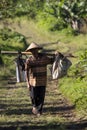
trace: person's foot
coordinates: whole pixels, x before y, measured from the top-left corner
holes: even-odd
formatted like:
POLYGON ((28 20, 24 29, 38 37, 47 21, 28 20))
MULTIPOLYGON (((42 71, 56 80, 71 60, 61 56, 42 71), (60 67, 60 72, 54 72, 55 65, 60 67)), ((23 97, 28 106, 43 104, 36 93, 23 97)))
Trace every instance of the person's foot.
POLYGON ((37 117, 40 117, 41 114, 39 113, 37 113, 37 117))
POLYGON ((38 111, 36 107, 33 107, 32 112, 32 113, 38 117, 40 117, 40 116, 42 113, 42 111, 38 111))
POLYGON ((36 115, 38 114, 38 113, 37 109, 34 107, 33 106, 32 113, 36 115))

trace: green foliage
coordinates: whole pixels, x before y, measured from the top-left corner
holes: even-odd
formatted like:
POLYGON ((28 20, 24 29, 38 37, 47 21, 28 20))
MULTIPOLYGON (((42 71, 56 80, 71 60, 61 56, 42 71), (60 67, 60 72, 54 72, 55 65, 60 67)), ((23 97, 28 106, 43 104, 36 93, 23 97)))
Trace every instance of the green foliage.
POLYGON ((60 1, 48 1, 44 3, 44 7, 42 11, 39 14, 38 12, 39 20, 37 16, 37 18, 39 22, 40 23, 44 26, 45 24, 47 28, 45 28, 52 31, 61 30, 63 29, 71 26, 74 29, 73 34, 75 34, 76 35, 81 27, 80 27, 81 25, 80 24, 82 23, 82 19, 86 18, 87 11, 86 8, 86 1, 81 2, 81 1, 78 2, 77 0, 75 1, 66 1, 64 0, 60 1), (75 25, 75 22, 77 22, 77 25, 75 25), (42 18, 41 16, 42 14, 42 18), (52 20, 53 18, 53 22, 52 20))
MULTIPOLYGON (((44 24, 46 24, 49 30, 52 31, 61 30, 67 27, 67 25, 63 19, 62 18, 61 16, 60 18, 60 3, 56 1, 57 2, 54 2, 50 3, 52 2, 46 3, 44 5, 44 12, 42 14, 42 18, 41 16, 40 21, 44 21, 44 24), (45 21, 44 19, 45 17, 45 21)), ((62 6, 62 1, 61 4, 62 6)))
POLYGON ((86 49, 79 52, 79 57, 78 61, 72 68, 71 74, 75 77, 80 79, 81 80, 86 77, 87 77, 87 50, 86 49))
POLYGON ((0 49, 3 50, 8 50, 6 51, 11 50, 9 51, 13 50, 16 51, 14 50, 21 51, 23 49, 25 49, 26 45, 26 41, 24 36, 16 32, 12 31, 13 30, 6 28, 4 28, 0 30, 0 49))
POLYGON ((15 70, 15 62, 14 61, 16 57, 12 56, 8 56, 4 55, 5 56, 2 56, 3 61, 3 65, 0 66, 0 80, 3 79, 7 79, 9 77, 15 76, 16 75, 15 70))
POLYGON ((55 17, 52 16, 43 12, 44 13, 40 13, 37 18, 38 22, 38 26, 39 26, 44 29, 46 30, 50 30, 54 27, 51 27, 55 25, 53 24, 58 22, 57 21, 55 18, 55 17))
POLYGON ((74 18, 78 19, 83 17, 84 14, 85 16, 87 11, 86 8, 86 1, 84 0, 83 2, 79 0, 80 1, 76 0, 74 1, 65 1, 62 7, 63 11, 61 12, 63 16, 64 14, 64 17, 68 18, 71 19, 69 18, 74 19, 74 18))
POLYGON ((76 29, 75 29, 76 31, 79 30, 79 26, 81 26, 83 20, 85 21, 87 17, 87 7, 86 0, 83 1, 79 0, 72 1, 68 0, 67 1, 63 0, 59 1, 55 0, 54 1, 48 0, 50 1, 42 0, 23 0, 9 0, 9 3, 8 0, 2 0, 2 2, 0 2, 0 18, 2 19, 12 17, 10 18, 19 17, 25 15, 29 18, 36 19, 38 20, 39 24, 43 24, 42 25, 47 27, 45 28, 52 31, 61 30, 68 27, 68 25, 74 28, 72 25, 73 23, 71 22, 77 22, 76 29), (38 18, 39 16, 39 20, 38 18))
POLYGON ((87 58, 87 49, 83 50, 79 55, 79 59, 82 60, 86 60, 87 58))
MULTIPOLYGON (((0 50, 9 51, 21 51, 26 49, 27 45, 26 41, 24 36, 16 32, 12 31, 13 30, 6 28, 4 28, 0 30, 0 50)), ((0 65, 4 65, 2 67, 0 66, 1 68, 0 73, 0 77, 8 77, 8 75, 11 76, 15 74, 15 70, 14 67, 15 69, 15 64, 14 62, 15 56, 9 55, 0 55, 0 60, 1 58, 0 63, 0 65)))
POLYGON ((43 12, 39 13, 38 17, 37 15, 38 27, 39 25, 42 29, 51 31, 55 31, 64 29, 64 27, 67 27, 64 21, 60 18, 57 19, 53 16, 47 13, 43 13, 45 12, 41 13, 43 12))
POLYGON ((33 1, 35 0, 24 0, 26 1, 20 0, 9 0, 9 3, 8 0, 2 0, 2 2, 0 2, 1 5, 0 6, 1 7, 0 10, 0 17, 1 19, 6 18, 12 17, 11 18, 18 16, 19 17, 25 15, 26 15, 30 18, 33 18, 34 19, 37 13, 37 11, 41 9, 43 5, 44 1, 45 0, 40 1, 42 0, 33 1))
POLYGON ((86 101, 87 103, 87 95, 86 97, 87 93, 86 95, 87 89, 87 81, 86 83, 87 78, 81 80, 78 78, 77 78, 73 77, 75 78, 65 78, 61 80, 60 81, 60 88, 63 93, 75 106, 78 112, 78 114, 79 112, 81 116, 81 112, 85 114, 82 116, 86 116, 87 114, 87 109, 86 111, 87 105, 86 101))
POLYGON ((87 115, 87 93, 86 95, 87 89, 87 81, 86 83, 87 79, 87 51, 86 49, 81 51, 77 54, 79 55, 78 62, 71 67, 68 74, 69 74, 69 76, 64 78, 60 80, 60 88, 61 90, 75 106, 79 114, 81 115, 80 113, 82 112, 84 117, 84 115, 87 115))

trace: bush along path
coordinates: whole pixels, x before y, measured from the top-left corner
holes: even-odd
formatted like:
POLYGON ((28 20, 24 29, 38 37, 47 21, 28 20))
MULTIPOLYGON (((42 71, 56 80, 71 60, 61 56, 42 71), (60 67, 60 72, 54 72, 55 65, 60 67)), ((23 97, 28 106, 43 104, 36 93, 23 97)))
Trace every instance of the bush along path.
MULTIPOLYGON (((0 130, 6 130, 10 129, 17 130, 24 130, 24 129, 28 130, 33 129, 38 130, 42 130, 46 129, 51 130, 86 130, 87 126, 87 121, 79 119, 77 115, 76 114, 74 105, 68 102, 68 101, 61 93, 58 88, 58 81, 48 81, 48 85, 46 91, 46 95, 44 105, 43 113, 40 117, 36 117, 36 116, 32 114, 31 109, 32 111, 32 107, 30 102, 29 93, 25 83, 17 83, 13 82, 13 84, 9 84, 12 82, 6 81, 2 81, 2 85, 0 85, 0 130)), ((11 81, 14 79, 10 79, 11 81)))
MULTIPOLYGON (((47 95, 49 96, 50 94, 51 100, 49 101, 51 106, 50 107, 50 108, 47 106, 48 108, 48 110, 50 110, 50 113, 56 116, 62 117, 63 121, 61 123, 64 127, 66 130, 77 130, 75 129, 81 130, 85 130, 87 127, 87 120, 84 120, 80 119, 75 110, 75 108, 74 104, 70 103, 62 94, 59 90, 58 87, 58 81, 51 81, 50 83, 49 81, 47 95)), ((49 98, 48 96, 47 101, 49 98)))

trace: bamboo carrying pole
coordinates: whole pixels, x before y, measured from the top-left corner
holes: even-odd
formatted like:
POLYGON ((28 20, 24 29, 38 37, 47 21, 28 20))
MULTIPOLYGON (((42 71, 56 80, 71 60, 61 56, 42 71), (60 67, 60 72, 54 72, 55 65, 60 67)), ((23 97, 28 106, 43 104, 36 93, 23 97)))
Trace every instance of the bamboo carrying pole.
MULTIPOLYGON (((0 51, 0 54, 11 54, 15 55, 19 54, 28 55, 32 55, 31 52, 27 52, 15 51, 0 51)), ((40 54, 45 54, 49 56, 54 56, 54 54, 48 53, 46 52, 42 53, 44 52, 41 53, 40 51, 40 54)))
MULTIPOLYGON (((31 52, 27 52, 15 51, 0 51, 0 54, 10 54, 15 55, 19 54, 26 55, 32 55, 31 52)), ((48 50, 44 51, 46 52, 41 52, 38 54, 46 54, 48 56, 55 56, 55 53, 48 53, 48 50)), ((75 56, 70 53, 63 56, 67 57, 76 58, 78 57, 76 56, 75 56)))
POLYGON ((32 53, 28 52, 23 52, 19 51, 21 52, 17 51, 1 51, 0 53, 3 54, 29 54, 30 55, 32 53))

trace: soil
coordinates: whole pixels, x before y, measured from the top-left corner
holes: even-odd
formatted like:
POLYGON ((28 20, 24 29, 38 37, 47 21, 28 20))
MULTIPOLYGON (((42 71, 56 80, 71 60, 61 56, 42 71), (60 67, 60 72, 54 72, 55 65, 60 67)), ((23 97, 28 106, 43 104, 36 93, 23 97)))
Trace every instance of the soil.
MULTIPOLYGON (((87 120, 79 118, 77 115, 76 111, 75 110, 75 106, 68 101, 62 94, 59 90, 58 87, 59 86, 55 84, 59 81, 48 81, 48 84, 46 94, 46 99, 44 107, 44 111, 43 115, 44 115, 49 111, 51 112, 49 113, 55 116, 58 115, 64 118, 65 120, 64 124, 62 125, 64 125, 66 130, 87 130, 87 120), (54 99, 49 102, 47 100, 47 96, 50 95, 54 95, 55 92, 55 96, 59 98, 55 98, 55 101, 54 99), (47 104, 47 108, 46 106, 47 104)), ((0 127, 0 130, 9 130, 11 129, 16 130, 16 128, 14 127, 4 128, 0 127)), ((59 126, 54 125, 56 126, 52 126, 56 129, 59 126)), ((15 87, 15 80, 14 82, 13 80, 12 85, 14 84, 15 87)), ((20 28, 18 28, 17 29, 20 33, 20 28)), ((8 84, 9 82, 11 87, 11 83, 9 80, 8 82, 8 84)), ((46 128, 42 128, 43 130, 46 128)), ((27 127, 23 128, 26 129, 26 128, 27 127)))
MULTIPOLYGON (((50 115, 57 116, 64 118, 65 121, 62 124, 65 129, 62 130, 87 130, 87 120, 79 118, 77 115, 75 108, 75 106, 68 101, 62 94, 59 90, 58 87, 59 87, 58 85, 58 81, 53 81, 49 80, 48 83, 47 89, 46 90, 46 94, 44 108, 43 115, 41 116, 45 116, 46 114, 46 117, 49 111, 50 115), (49 99, 50 97, 52 99, 49 99), (49 98, 48 97, 49 95, 49 98)), ((1 127, 0 125, 0 130, 9 130, 7 129, 11 130, 10 129, 16 130, 17 128, 13 126, 10 127, 12 128, 8 127, 1 127)), ((15 87, 15 81, 9 80, 8 83, 8 87, 10 83, 10 88, 11 86, 14 87, 15 87)), ((54 130, 55 127, 55 130, 57 130, 58 126, 59 125, 54 124, 56 125, 52 125, 52 129, 49 130, 54 130)), ((40 128, 39 128, 36 126, 35 125, 35 130, 37 129, 40 130, 44 130, 45 128, 44 126, 40 128)), ((20 129, 28 129, 29 125, 28 127, 26 126, 22 126, 24 127, 20 129)), ((45 126, 47 127, 46 129, 49 127, 45 126)), ((30 129, 32 130, 32 128, 30 129)))
POLYGON ((70 103, 62 94, 59 90, 58 87, 58 81, 48 81, 47 95, 50 91, 50 95, 54 95, 55 93, 55 97, 59 97, 54 99, 56 100, 53 100, 53 103, 52 101, 50 102, 51 106, 50 109, 51 107, 51 114, 57 115, 57 114, 64 118, 65 118, 65 120, 64 125, 67 130, 87 130, 87 119, 84 119, 83 117, 83 119, 79 117, 75 109, 75 105, 70 103))

